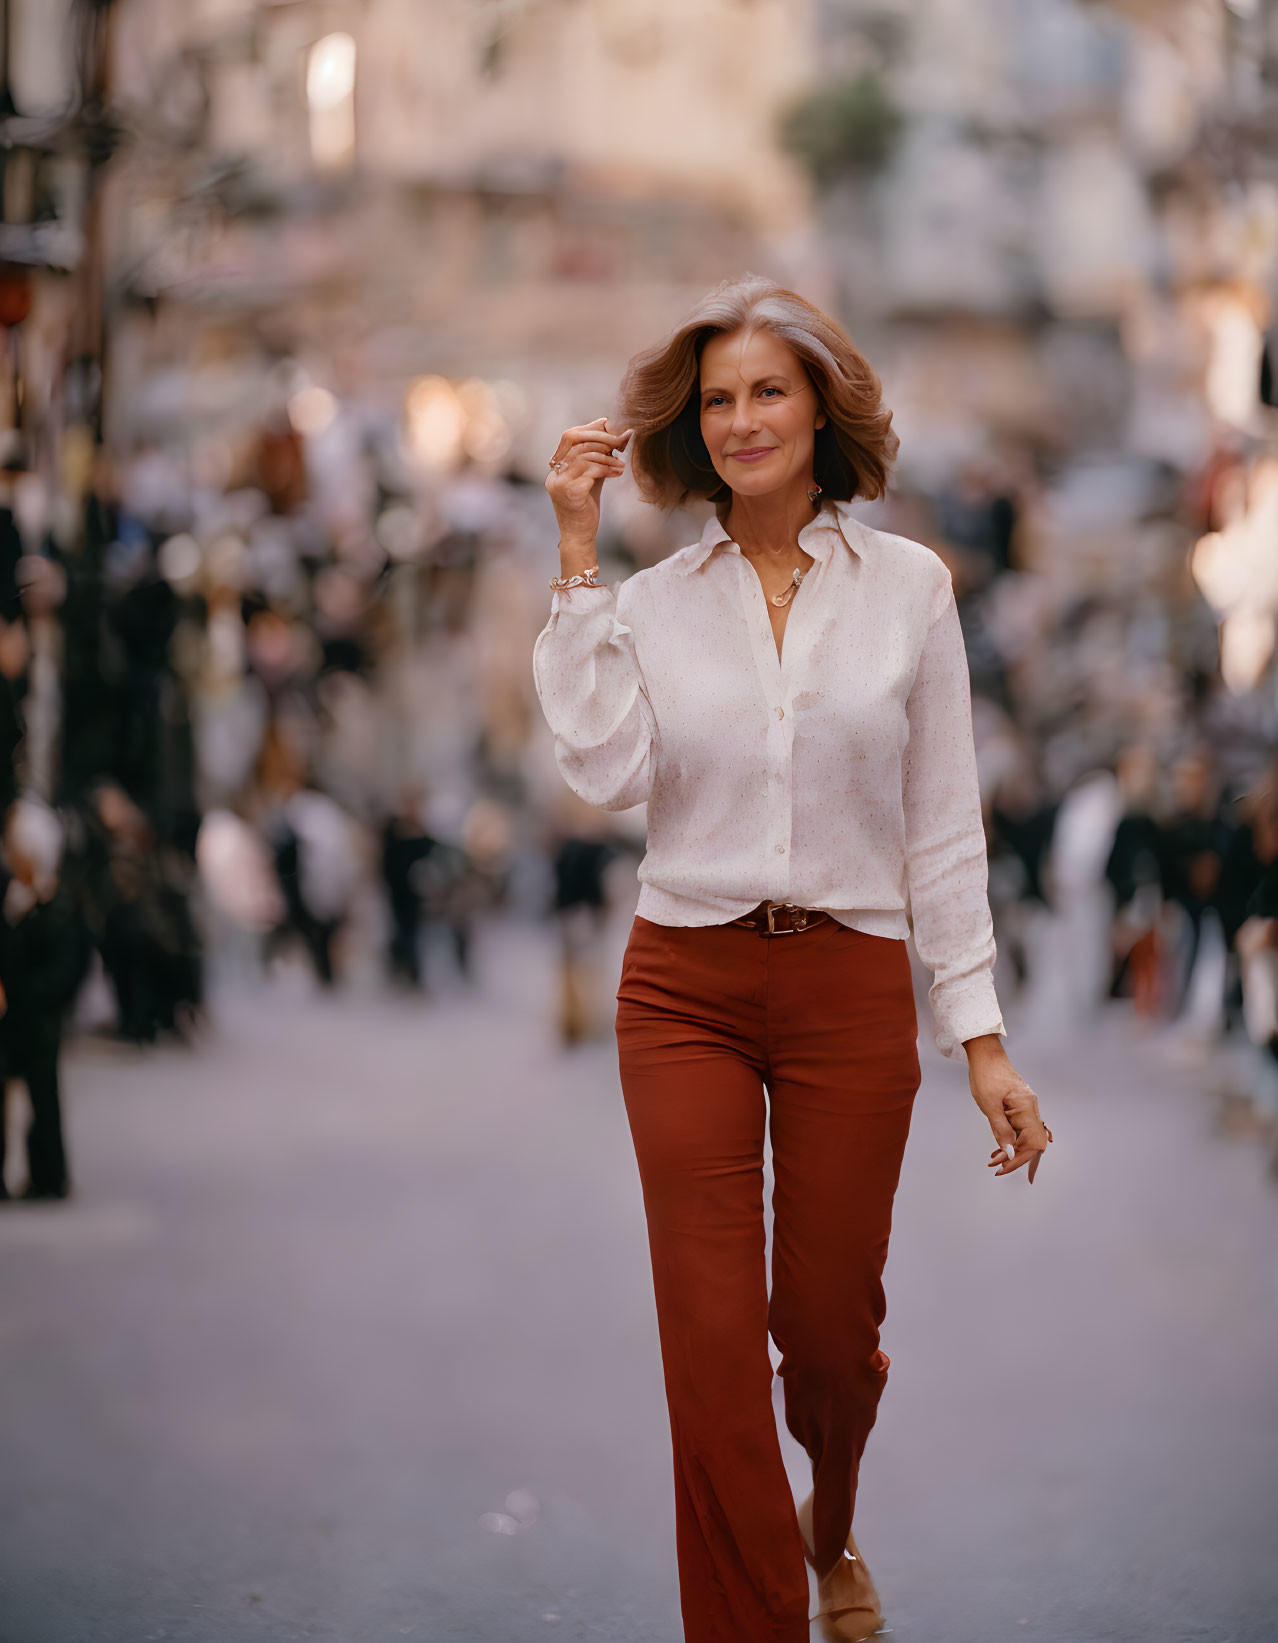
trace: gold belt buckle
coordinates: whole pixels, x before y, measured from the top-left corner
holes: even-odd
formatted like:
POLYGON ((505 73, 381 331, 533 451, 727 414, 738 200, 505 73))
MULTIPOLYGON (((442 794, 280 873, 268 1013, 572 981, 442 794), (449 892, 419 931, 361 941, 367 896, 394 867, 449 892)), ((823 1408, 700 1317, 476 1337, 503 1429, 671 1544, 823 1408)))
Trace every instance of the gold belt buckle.
POLYGON ((769 902, 767 908, 768 936, 789 934, 804 931, 807 926, 807 909, 799 907, 795 904, 787 903, 780 904, 769 902), (792 916, 791 927, 779 930, 775 926, 775 913, 778 908, 789 912, 792 916))

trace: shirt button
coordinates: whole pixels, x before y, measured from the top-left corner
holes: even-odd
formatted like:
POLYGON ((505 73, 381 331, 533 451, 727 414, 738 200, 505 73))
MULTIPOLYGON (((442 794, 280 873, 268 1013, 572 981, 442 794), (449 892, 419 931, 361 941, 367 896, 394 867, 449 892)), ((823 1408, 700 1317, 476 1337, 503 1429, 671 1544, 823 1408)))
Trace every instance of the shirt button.
POLYGON ((784 719, 784 710, 781 706, 777 706, 774 710, 775 715, 778 720, 784 719))
POLYGON ((787 847, 783 844, 778 843, 775 847, 775 853, 778 855, 784 855, 787 847))

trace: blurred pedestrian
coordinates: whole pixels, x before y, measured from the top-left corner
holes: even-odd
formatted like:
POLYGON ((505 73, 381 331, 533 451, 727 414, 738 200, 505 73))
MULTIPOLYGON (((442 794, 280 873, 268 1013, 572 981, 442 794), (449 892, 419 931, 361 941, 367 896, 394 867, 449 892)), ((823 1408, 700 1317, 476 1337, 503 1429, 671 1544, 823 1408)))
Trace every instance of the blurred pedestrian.
POLYGON ((1213 911, 1231 831, 1220 805, 1220 797, 1209 753, 1201 747, 1184 754, 1172 762, 1172 808, 1161 829, 1161 869, 1163 897, 1176 914, 1171 933, 1168 1014, 1175 1019, 1186 1005, 1202 941, 1205 921, 1216 916, 1213 911))
POLYGON ((25 625, 20 618, 9 620, 0 614, 0 812, 17 797, 19 786, 19 753, 25 733, 23 698, 26 694, 30 644, 25 625))
POLYGON ((267 940, 268 957, 274 954, 290 934, 299 938, 321 986, 328 989, 336 983, 335 943, 349 913, 359 871, 352 819, 337 803, 303 776, 299 756, 274 733, 268 736, 262 762, 265 834, 274 854, 277 875, 285 909, 285 918, 267 940))
POLYGON ((1158 919, 1162 902, 1162 836, 1154 814, 1158 764, 1151 748, 1139 742, 1122 749, 1114 765, 1122 809, 1104 871, 1113 893, 1113 917, 1111 927, 1111 968, 1108 989, 1110 999, 1130 995, 1137 1015, 1152 1020, 1162 1008, 1161 966, 1162 950, 1158 919))
POLYGON ((1233 826, 1223 861, 1215 901, 1230 959, 1229 981, 1226 998, 1226 1027, 1231 1027, 1237 1023, 1242 1002, 1237 937, 1242 926, 1252 912, 1255 894, 1268 868, 1263 855, 1269 836, 1268 811, 1278 787, 1278 765, 1274 765, 1250 790, 1239 795, 1233 806, 1233 826))
POLYGON ((1241 917, 1233 936, 1240 969, 1243 1027, 1253 1051, 1249 1093, 1259 1122, 1269 1132, 1274 1168, 1278 1172, 1278 769, 1274 765, 1251 797, 1247 807, 1247 824, 1256 873, 1241 907, 1241 917))
POLYGON ((94 786, 88 814, 89 824, 83 873, 90 916, 105 970, 117 1000, 117 1029, 121 1037, 136 1044, 153 1044, 161 1034, 190 1035, 203 1011, 203 969, 201 944, 190 906, 191 877, 142 810, 119 785, 107 779, 94 786))
POLYGON ((615 854, 615 847, 604 837, 572 836, 561 839, 553 855, 554 891, 553 906, 560 933, 559 1035, 562 1043, 568 1047, 592 1036, 594 1028, 592 1004, 600 943, 609 913, 604 872, 615 854))
POLYGON ((438 847, 438 841, 427 831, 423 818, 424 796, 419 789, 407 788, 402 792, 394 813, 387 819, 382 832, 381 871, 391 922, 388 956, 390 975, 414 988, 420 988, 423 980, 420 947, 425 883, 422 870, 438 847))
POLYGON ((263 941, 285 921, 286 910, 275 867, 274 856, 258 828, 236 812, 220 808, 209 811, 202 820, 195 848, 199 877, 212 930, 211 943, 216 947, 220 936, 223 948, 242 954, 241 966, 256 976, 259 970, 263 941))
POLYGON ((860 1460, 888 1374, 879 1339, 891 1208, 920 1074, 907 935, 935 977, 930 994, 942 1053, 966 1049, 971 1090, 997 1141, 990 1167, 1035 1171, 1051 1136, 1003 1048, 966 659, 950 575, 931 549, 860 523, 848 503, 882 493, 897 444, 874 371, 838 326, 793 292, 754 275, 712 291, 664 343, 632 358, 623 383, 621 432, 601 417, 562 434, 545 480, 560 526, 560 565, 549 619, 536 644, 533 669, 562 774, 583 800, 610 811, 648 802, 648 847, 618 994, 617 1028, 623 1091, 642 1181, 676 1464, 676 1527, 686 1643, 805 1643, 809 1636, 807 1561, 816 1569, 822 1636, 847 1643, 881 1629, 880 1601, 851 1534, 860 1460), (634 475, 646 500, 669 506, 697 496, 716 505, 699 541, 611 590, 597 579, 601 491, 633 437, 634 475), (814 1492, 795 1509, 774 1424, 768 1334, 780 1347, 787 1424, 811 1460, 814 1492), (771 1296, 764 1267, 764 1125, 770 1125, 775 1180, 771 1296))
POLYGON ((1053 841, 1058 805, 1049 799, 1031 750, 1023 746, 996 785, 989 819, 991 900, 994 913, 999 950, 1008 953, 1019 989, 1027 986, 1037 927, 1050 909, 1045 874, 1053 841))
POLYGON ((59 876, 63 829, 54 812, 38 800, 22 796, 9 807, 3 827, 3 873, 0 877, 0 1126, 0 1197, 8 1197, 5 1179, 6 1096, 11 1082, 18 1079, 26 1084, 31 1114, 26 1137, 26 1181, 18 1196, 31 1200, 67 1198, 72 1189, 64 1135, 59 1083, 59 1057, 64 1016, 73 1001, 88 968, 89 944, 81 916, 59 876))

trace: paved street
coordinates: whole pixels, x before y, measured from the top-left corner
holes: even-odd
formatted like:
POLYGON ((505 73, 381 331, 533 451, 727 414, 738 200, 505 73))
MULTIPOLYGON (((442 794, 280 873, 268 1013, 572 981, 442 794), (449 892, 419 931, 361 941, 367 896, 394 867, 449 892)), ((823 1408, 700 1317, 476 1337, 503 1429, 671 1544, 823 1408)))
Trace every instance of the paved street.
MULTIPOLYGON (((345 1643, 525 1643, 545 1639, 675 1643, 677 1628, 667 1438, 639 1195, 609 1041, 566 1055, 552 1042, 553 985, 544 930, 489 931, 474 994, 447 980, 429 1004, 354 990, 322 1004, 291 979, 222 997, 212 1038, 199 1053, 77 1047, 67 1069, 69 1136, 79 1195, 69 1206, 9 1206, 0 1219, 1 1480, 0 1643, 276 1643, 303 1638, 345 1643)), ((1144 1043, 1121 1014, 1066 1044, 1010 1040, 1058 1135, 1036 1187, 986 1174, 988 1140, 957 1068, 928 1052, 888 1267, 891 1382, 866 1462, 857 1528, 900 1643, 1274 1642, 1278 1632, 1278 1195, 1253 1144, 1219 1138, 1193 1070, 1144 1043)))

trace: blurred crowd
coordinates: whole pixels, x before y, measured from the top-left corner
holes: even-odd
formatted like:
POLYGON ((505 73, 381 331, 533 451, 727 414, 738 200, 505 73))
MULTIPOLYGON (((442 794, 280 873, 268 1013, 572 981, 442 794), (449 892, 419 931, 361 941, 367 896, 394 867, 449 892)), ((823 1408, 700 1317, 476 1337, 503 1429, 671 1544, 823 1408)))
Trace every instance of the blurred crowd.
MULTIPOLYGON (((484 924, 543 915, 559 953, 547 1011, 565 1045, 608 1031, 608 912, 625 910, 644 816, 590 813, 562 785, 532 688, 530 659, 556 555, 541 466, 562 426, 606 412, 623 364, 726 272, 772 271, 847 322, 883 377, 902 439, 901 470, 870 521, 932 545, 951 567, 968 647, 1003 1000, 1014 1030, 1078 1032, 1108 1007, 1200 1059, 1228 1125, 1277 1142, 1273 763, 1278 744, 1278 198, 1273 169, 1278 0, 1169 0, 1159 7, 989 0, 801 0, 744 8, 727 0, 478 5, 169 5, 162 0, 22 0, 0 68, 4 161, 0 271, 0 897, 0 1084, 29 1090, 27 1182, 11 1156, 0 1186, 56 1198, 70 1183, 56 1095, 62 1023, 145 1046, 170 1036, 195 1043, 218 988, 278 973, 323 989, 394 987, 446 999, 484 971, 484 924)), ((644 509, 629 478, 610 487, 599 559, 611 583, 697 537, 701 519, 644 509)))
POLYGON ((64 1197, 71 1186, 57 1106, 57 1041, 65 1019, 142 1046, 170 1036, 197 1043, 212 970, 242 977, 292 963, 330 989, 363 965, 401 988, 426 990, 430 960, 469 980, 476 916, 516 901, 548 899, 550 866, 528 891, 517 888, 518 817, 527 807, 518 759, 527 736, 522 677, 530 638, 518 602, 503 615, 531 488, 512 480, 464 477, 425 495, 396 472, 396 455, 359 436, 342 448, 304 440, 286 423, 247 438, 238 469, 215 488, 201 485, 174 453, 143 449, 118 466, 100 456, 73 514, 15 457, 0 510, 0 727, 5 823, 0 971, 7 1007, 0 1023, 3 1077, 27 1083, 31 1110, 26 1197, 64 1197), (369 500, 359 524, 323 494, 325 473, 369 500))
MULTIPOLYGON (((899 495, 882 511, 937 547, 950 564, 969 651, 977 748, 990 856, 990 897, 998 943, 1000 992, 1017 1020, 1057 1034, 1085 1030, 1098 1011, 1116 1002, 1177 1051, 1200 1062, 1222 1126, 1261 1137, 1278 1172, 1278 724, 1271 687, 1239 694, 1221 677, 1216 619, 1190 575, 1194 554, 1186 548, 1180 576, 1163 584, 1082 592, 1027 566, 1050 499, 1043 475, 989 464, 973 468, 933 497, 899 495)), ((1218 526, 1216 494, 1207 477, 1153 472, 1129 535, 1166 530, 1193 544, 1218 526)))
MULTIPOLYGON (((519 476, 464 472, 424 487, 400 469, 394 440, 306 438, 284 424, 253 435, 215 486, 171 452, 143 448, 118 465, 97 458, 75 515, 61 515, 15 456, 0 514, 0 702, 5 816, 0 959, 2 1072, 29 1088, 28 1197, 63 1197, 71 1187, 56 1087, 58 1044, 66 1020, 145 1046, 168 1036, 198 1042, 210 981, 303 966, 320 989, 361 981, 428 991, 433 967, 471 978, 477 920, 541 911, 559 928, 558 1032, 566 1045, 607 1029, 597 963, 616 872, 632 875, 636 819, 590 813, 558 784, 531 691, 528 658, 545 610, 549 519, 542 487, 519 476)), ((968 643, 1003 997, 1013 1019, 1072 1029, 1113 1001, 1207 1056, 1229 1120, 1278 1144, 1278 774, 1270 726, 1220 685, 1213 620, 1186 573, 1161 602, 1143 593, 1080 597, 1035 567, 1030 547, 1046 504, 1041 473, 992 461, 928 492, 905 479, 874 519, 931 543, 950 565, 968 643)), ((638 561, 621 506, 602 552, 609 577, 624 576, 638 561)), ((1179 491, 1165 498, 1171 518, 1200 504, 1179 491)))

